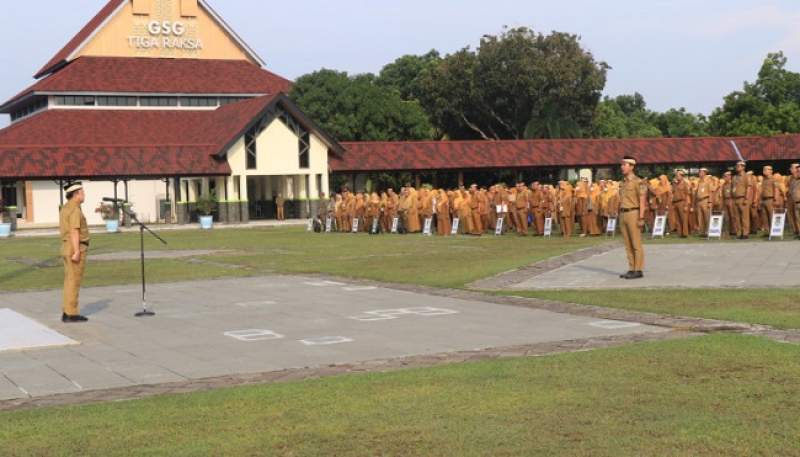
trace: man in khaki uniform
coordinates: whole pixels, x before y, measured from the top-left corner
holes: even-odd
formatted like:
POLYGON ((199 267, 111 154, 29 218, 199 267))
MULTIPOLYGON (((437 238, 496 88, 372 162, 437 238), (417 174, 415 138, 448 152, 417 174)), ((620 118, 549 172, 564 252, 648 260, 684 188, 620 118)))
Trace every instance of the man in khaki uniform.
POLYGON ((731 185, 732 179, 732 171, 726 171, 723 177, 723 181, 721 182, 724 207, 724 219, 725 223, 728 227, 728 234, 734 237, 737 233, 737 219, 734 217, 735 213, 735 202, 731 185))
POLYGON ((675 183, 673 186, 672 203, 672 207, 674 211, 677 232, 681 238, 686 238, 689 234, 689 210, 691 202, 690 193, 690 188, 688 183, 684 178, 685 170, 677 170, 675 183))
POLYGON ((793 226, 796 239, 800 240, 800 164, 791 164, 791 180, 788 187, 787 203, 787 207, 792 216, 793 226))
POLYGON ((285 199, 280 192, 275 199, 276 209, 277 221, 281 221, 285 220, 285 199))
POLYGON ((530 208, 530 201, 529 203, 530 196, 527 187, 522 181, 516 184, 517 192, 515 206, 515 214, 516 218, 515 223, 518 235, 524 236, 528 236, 528 215, 530 208))
POLYGON ((768 165, 763 167, 763 180, 761 186, 760 196, 761 218, 761 227, 769 233, 771 231, 772 219, 774 210, 779 204, 780 196, 781 192, 780 185, 773 177, 773 168, 768 165))
POLYGON ((739 239, 748 239, 750 234, 750 211, 753 200, 754 190, 752 181, 746 173, 746 164, 743 160, 736 164, 736 174, 732 180, 731 185, 734 201, 734 217, 737 229, 737 235, 739 239))
POLYGON ((80 206, 85 201, 85 194, 81 183, 73 183, 64 188, 68 202, 62 208, 60 212, 60 231, 62 243, 60 252, 65 270, 62 313, 62 322, 69 323, 87 322, 88 318, 81 316, 79 312, 79 292, 85 269, 86 259, 90 238, 87 223, 80 206))
POLYGON ((694 212, 698 229, 698 234, 703 237, 708 236, 708 227, 712 205, 711 199, 712 195, 712 185, 706 168, 699 169, 699 179, 694 194, 693 202, 695 203, 694 212))
POLYGON ((619 277, 629 280, 643 278, 644 258, 644 250, 642 245, 641 232, 644 226, 647 189, 646 183, 635 175, 634 171, 636 163, 634 158, 627 156, 622 160, 621 169, 624 179, 620 186, 620 198, 621 230, 626 249, 629 266, 629 271, 619 277))

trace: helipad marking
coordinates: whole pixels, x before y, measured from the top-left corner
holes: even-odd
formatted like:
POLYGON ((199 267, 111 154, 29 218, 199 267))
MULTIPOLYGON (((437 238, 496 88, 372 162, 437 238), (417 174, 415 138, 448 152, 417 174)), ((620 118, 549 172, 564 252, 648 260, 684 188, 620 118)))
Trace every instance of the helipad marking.
POLYGON ((283 339, 284 335, 276 333, 270 330, 256 329, 248 329, 244 330, 238 330, 225 332, 223 335, 244 342, 253 342, 262 341, 283 339))
POLYGON ((411 308, 386 309, 380 310, 368 311, 358 316, 351 316, 350 319, 366 322, 397 319, 406 316, 414 316, 429 317, 447 315, 458 314, 459 312, 454 310, 441 308, 427 307, 415 307, 411 308))
POLYGON ((637 327, 643 325, 639 323, 607 320, 598 321, 589 323, 588 325, 595 327, 604 329, 613 330, 637 327))
POLYGON ((353 339, 341 336, 330 336, 328 337, 324 337, 312 338, 300 340, 300 342, 307 346, 319 346, 339 344, 353 342, 353 339))
POLYGON ((4 351, 72 345, 78 344, 78 342, 67 337, 23 315, 9 309, 4 308, 0 310, 0 352, 4 351))

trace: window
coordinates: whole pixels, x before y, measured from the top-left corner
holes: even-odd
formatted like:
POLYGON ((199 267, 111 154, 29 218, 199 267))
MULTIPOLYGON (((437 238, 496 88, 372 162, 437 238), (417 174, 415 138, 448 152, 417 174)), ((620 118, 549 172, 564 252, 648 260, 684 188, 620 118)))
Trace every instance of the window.
POLYGON ((178 107, 178 97, 140 97, 140 106, 153 107, 178 107))
POLYGON ((299 138, 299 167, 302 169, 306 169, 310 167, 310 135, 307 131, 303 131, 301 136, 299 138))
POLYGON ((48 104, 47 98, 40 98, 18 110, 11 113, 11 120, 12 122, 47 108, 48 104))
POLYGON ((149 15, 151 10, 151 0, 133 0, 133 14, 138 15, 149 15))
POLYGON ((246 166, 248 170, 252 170, 257 168, 257 127, 253 127, 246 133, 244 139, 245 143, 246 155, 246 166))
POLYGON ((55 104, 63 106, 95 106, 95 96, 69 95, 61 95, 55 97, 55 104))
POLYGON ((248 97, 220 97, 220 105, 223 106, 232 103, 234 103, 248 99, 248 97))
POLYGON ((214 97, 183 97, 179 100, 182 107, 216 107, 218 104, 218 98, 214 97))
POLYGON ((137 97, 127 96, 97 96, 97 105, 100 106, 137 106, 137 97))

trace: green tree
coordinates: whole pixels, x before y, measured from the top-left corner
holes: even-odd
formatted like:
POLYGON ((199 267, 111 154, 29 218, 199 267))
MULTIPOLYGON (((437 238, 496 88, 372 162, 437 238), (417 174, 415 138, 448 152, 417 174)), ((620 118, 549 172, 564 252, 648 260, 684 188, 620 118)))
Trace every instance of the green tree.
POLYGON ((593 136, 603 138, 638 138, 659 137, 663 136, 662 131, 653 123, 654 114, 647 109, 643 96, 638 93, 631 95, 621 95, 614 98, 607 97, 599 104, 595 114, 593 126, 593 136))
POLYGON ((663 113, 653 113, 653 120, 655 125, 665 137, 693 137, 708 136, 708 120, 701 114, 693 114, 688 112, 683 107, 679 109, 671 109, 663 113))
POLYGON ((421 84, 421 76, 428 71, 440 63, 442 59, 438 51, 432 50, 423 55, 406 55, 383 67, 377 78, 376 83, 380 86, 388 88, 396 91, 404 101, 419 100, 422 91, 421 84))
POLYGON ((787 60, 782 52, 768 54, 762 65, 754 84, 745 82, 742 91, 735 91, 725 97, 723 106, 715 110, 709 118, 709 129, 713 134, 727 136, 750 135, 771 135, 783 133, 800 133, 800 73, 792 72, 786 69, 787 60))
POLYGON ((290 94, 292 98, 305 113, 326 131, 342 141, 395 141, 429 139, 433 130, 424 111, 417 101, 403 101, 397 92, 377 84, 375 75, 369 74, 350 76, 345 72, 324 69, 298 78, 290 94))
POLYGON ((544 36, 527 28, 506 29, 500 36, 485 35, 476 52, 466 48, 445 57, 438 65, 423 72, 419 79, 421 91, 420 100, 435 126, 444 134, 453 139, 507 139, 573 137, 585 136, 590 130, 595 111, 605 84, 608 67, 605 63, 596 61, 591 53, 581 48, 578 36, 557 32, 544 36))

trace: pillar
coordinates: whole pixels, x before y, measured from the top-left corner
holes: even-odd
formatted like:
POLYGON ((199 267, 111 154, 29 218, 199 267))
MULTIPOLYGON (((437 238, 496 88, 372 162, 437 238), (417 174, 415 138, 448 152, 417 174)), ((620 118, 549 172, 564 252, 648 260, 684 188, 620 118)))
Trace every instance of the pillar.
POLYGON ((239 204, 240 220, 243 223, 249 223, 249 197, 247 187, 247 176, 239 176, 240 184, 239 190, 241 194, 239 200, 240 200, 239 204))

